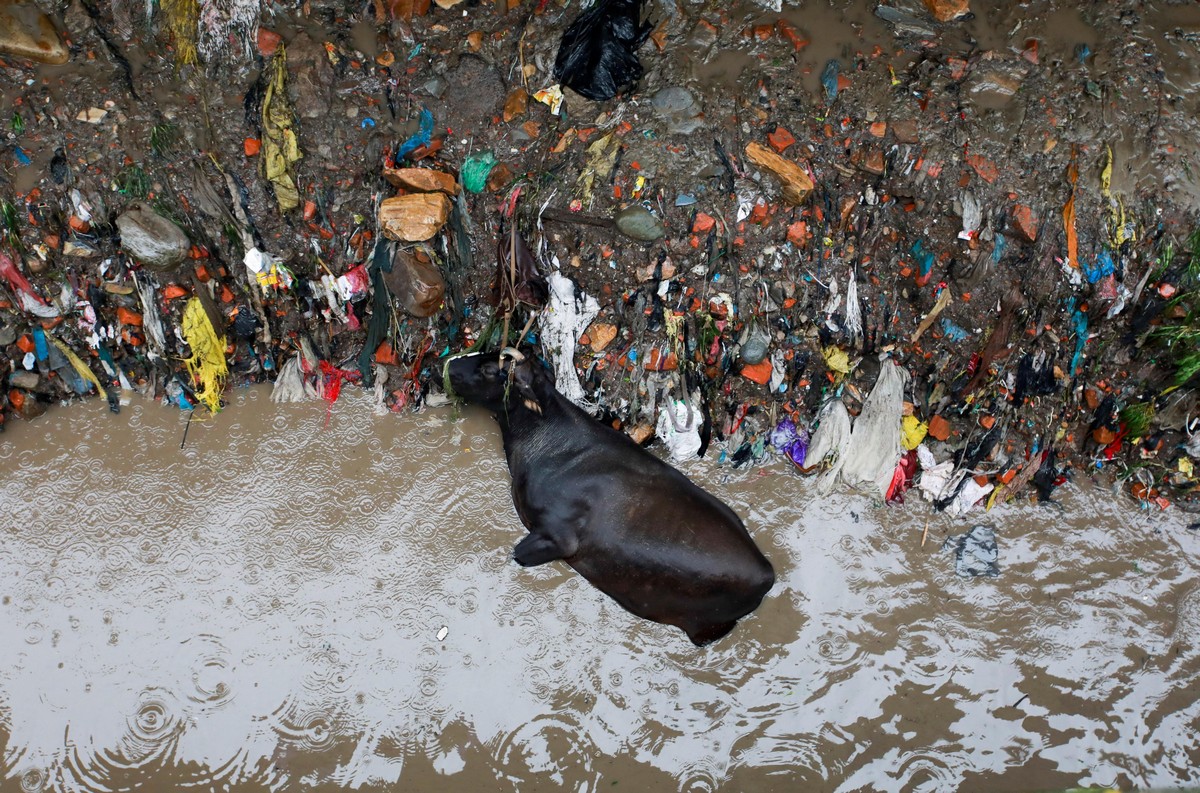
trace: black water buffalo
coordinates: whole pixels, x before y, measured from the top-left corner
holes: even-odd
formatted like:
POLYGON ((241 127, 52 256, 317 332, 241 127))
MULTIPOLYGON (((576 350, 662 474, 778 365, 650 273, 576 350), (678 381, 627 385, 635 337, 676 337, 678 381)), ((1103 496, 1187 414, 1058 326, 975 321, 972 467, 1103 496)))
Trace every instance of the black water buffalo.
POLYGON ((774 584, 774 569, 755 544, 737 515, 724 503, 695 485, 677 470, 640 447, 625 434, 599 423, 558 392, 546 367, 512 349, 500 353, 472 354, 450 360, 447 377, 455 395, 493 411, 501 428, 516 511, 530 533, 514 547, 514 561, 526 567, 561 559, 634 615, 681 628, 697 646, 708 644, 731 632, 737 620, 753 611, 774 584))

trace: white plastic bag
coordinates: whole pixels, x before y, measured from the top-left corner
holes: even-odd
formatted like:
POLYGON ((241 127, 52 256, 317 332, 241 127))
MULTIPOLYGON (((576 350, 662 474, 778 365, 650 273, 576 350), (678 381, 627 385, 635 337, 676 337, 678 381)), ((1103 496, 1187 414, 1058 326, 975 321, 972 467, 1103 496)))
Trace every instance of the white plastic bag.
POLYGON ((656 435, 666 445, 671 461, 680 462, 697 457, 701 448, 700 427, 702 420, 702 413, 694 398, 690 413, 692 418, 689 423, 689 406, 683 399, 669 399, 660 408, 656 426, 656 435))
POLYGON ((816 430, 812 434, 804 465, 812 467, 831 457, 830 467, 818 477, 818 491, 824 494, 830 491, 840 472, 851 435, 851 419, 841 399, 836 398, 826 403, 818 414, 816 430))
POLYGON ((549 275, 550 299, 539 320, 543 349, 554 364, 557 390, 578 406, 589 411, 594 408, 586 400, 574 363, 576 342, 599 312, 599 305, 593 297, 582 292, 577 300, 575 284, 557 271, 549 275))
POLYGON ((901 430, 904 388, 908 377, 907 372, 888 359, 883 364, 875 386, 865 401, 862 412, 854 423, 842 470, 842 477, 849 484, 872 483, 881 498, 885 497, 896 467, 902 455, 901 430))

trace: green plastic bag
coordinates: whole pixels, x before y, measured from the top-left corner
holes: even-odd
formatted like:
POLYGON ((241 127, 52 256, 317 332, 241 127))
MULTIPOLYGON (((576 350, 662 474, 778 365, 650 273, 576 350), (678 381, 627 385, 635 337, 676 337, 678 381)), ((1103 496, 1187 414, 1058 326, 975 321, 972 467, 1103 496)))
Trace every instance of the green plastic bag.
POLYGON ((464 163, 461 172, 462 182, 465 189, 474 194, 481 193, 485 188, 487 180, 497 161, 490 151, 468 157, 464 163))

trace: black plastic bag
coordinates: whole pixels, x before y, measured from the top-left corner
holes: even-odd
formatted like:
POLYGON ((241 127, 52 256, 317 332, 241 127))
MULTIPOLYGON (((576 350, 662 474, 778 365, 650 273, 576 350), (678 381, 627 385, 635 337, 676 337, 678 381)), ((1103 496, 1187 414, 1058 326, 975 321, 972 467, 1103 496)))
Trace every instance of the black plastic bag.
POLYGON ((636 52, 650 34, 653 25, 640 22, 642 0, 598 0, 593 6, 572 23, 564 33, 556 59, 554 71, 556 79, 588 99, 599 101, 611 99, 621 90, 642 78, 643 69, 636 52))
POLYGON ((957 575, 964 578, 987 577, 997 577, 1000 573, 998 562, 998 548, 993 529, 977 524, 966 534, 947 538, 943 544, 943 550, 951 549, 955 551, 955 570, 957 575))

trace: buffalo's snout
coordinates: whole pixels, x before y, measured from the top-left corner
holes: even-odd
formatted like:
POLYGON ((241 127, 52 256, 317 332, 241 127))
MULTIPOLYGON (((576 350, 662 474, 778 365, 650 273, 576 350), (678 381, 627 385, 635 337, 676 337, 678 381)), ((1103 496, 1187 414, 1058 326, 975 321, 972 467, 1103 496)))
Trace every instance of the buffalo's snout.
POLYGON ((448 365, 449 382, 454 395, 469 402, 488 405, 501 395, 503 384, 503 375, 495 353, 476 353, 462 356, 451 360, 448 365))
POLYGON ((460 357, 453 359, 448 362, 447 370, 449 382, 456 394, 463 396, 472 371, 478 368, 478 363, 467 358, 460 357))

